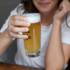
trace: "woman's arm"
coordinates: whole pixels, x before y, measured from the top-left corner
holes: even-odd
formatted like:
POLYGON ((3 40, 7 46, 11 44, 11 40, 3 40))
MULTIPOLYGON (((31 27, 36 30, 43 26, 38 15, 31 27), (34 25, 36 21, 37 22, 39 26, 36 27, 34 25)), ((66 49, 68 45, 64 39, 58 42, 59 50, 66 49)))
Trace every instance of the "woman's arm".
POLYGON ((50 38, 48 46, 48 49, 46 55, 46 68, 47 66, 46 70, 62 70, 62 69, 64 65, 64 56, 62 47, 61 38, 61 22, 58 21, 53 23, 55 23, 53 26, 52 32, 50 38))
MULTIPOLYGON (((61 39, 62 38, 61 35, 61 24, 64 16, 69 12, 70 12, 70 7, 69 9, 70 3, 69 4, 68 0, 63 0, 63 1, 60 6, 56 13, 55 12, 53 23, 53 27, 52 31, 49 42, 47 51, 46 56, 46 70, 62 70, 65 63, 65 56, 66 58, 65 53, 65 52, 63 48, 63 45, 61 39)), ((65 45, 65 47, 66 47, 66 46, 65 45)))
POLYGON ((8 27, 5 32, 0 33, 0 55, 4 53, 3 52, 7 49, 9 44, 12 43, 13 39, 11 38, 18 39, 27 39, 28 37, 28 35, 26 34, 27 35, 18 33, 21 32, 28 32, 29 30, 29 28, 28 28, 30 25, 31 24, 26 21, 22 19, 24 19, 24 17, 22 16, 11 16, 10 20, 8 24, 8 27), (18 22, 18 20, 19 20, 19 21, 18 22))
POLYGON ((0 56, 6 51, 9 46, 13 41, 11 37, 9 35, 7 31, 3 32, 1 32, 0 35, 0 56))

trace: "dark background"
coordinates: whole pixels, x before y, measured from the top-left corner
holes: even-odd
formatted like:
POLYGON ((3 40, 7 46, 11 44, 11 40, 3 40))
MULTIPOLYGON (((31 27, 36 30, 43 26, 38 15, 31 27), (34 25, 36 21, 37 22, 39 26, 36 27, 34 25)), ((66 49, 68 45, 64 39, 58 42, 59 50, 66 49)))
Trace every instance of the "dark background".
MULTIPOLYGON (((5 21, 9 15, 12 10, 20 3, 20 0, 0 0, 0 29, 2 26, 5 22, 5 21)), ((9 62, 13 63, 13 59, 16 52, 16 42, 17 41, 13 42, 13 44, 9 46, 11 47, 7 50, 9 51, 7 51, 1 56, 0 57, 0 62, 2 62, 11 63, 9 62), (14 49, 14 47, 15 47, 15 48, 14 49)))
POLYGON ((0 0, 0 28, 5 21, 5 18, 6 20, 9 15, 11 10, 12 10, 17 6, 20 1, 21 0, 0 0))

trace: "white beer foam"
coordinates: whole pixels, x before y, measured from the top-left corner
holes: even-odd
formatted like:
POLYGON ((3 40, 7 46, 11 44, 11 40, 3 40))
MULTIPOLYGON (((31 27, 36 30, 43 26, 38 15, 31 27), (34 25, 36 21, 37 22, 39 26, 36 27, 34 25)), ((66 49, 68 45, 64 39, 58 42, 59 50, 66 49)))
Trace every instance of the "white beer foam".
POLYGON ((26 21, 30 23, 35 23, 40 22, 41 18, 40 20, 40 14, 38 13, 25 13, 27 14, 22 15, 26 17, 26 21))

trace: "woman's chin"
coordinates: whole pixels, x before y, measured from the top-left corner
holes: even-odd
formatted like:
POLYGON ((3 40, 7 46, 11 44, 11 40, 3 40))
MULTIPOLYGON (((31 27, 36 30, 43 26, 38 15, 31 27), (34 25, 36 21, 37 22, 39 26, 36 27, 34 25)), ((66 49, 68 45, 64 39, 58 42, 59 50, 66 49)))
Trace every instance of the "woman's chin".
POLYGON ((46 12, 46 14, 50 12, 50 10, 48 9, 43 9, 38 11, 40 11, 40 12, 45 14, 46 12))

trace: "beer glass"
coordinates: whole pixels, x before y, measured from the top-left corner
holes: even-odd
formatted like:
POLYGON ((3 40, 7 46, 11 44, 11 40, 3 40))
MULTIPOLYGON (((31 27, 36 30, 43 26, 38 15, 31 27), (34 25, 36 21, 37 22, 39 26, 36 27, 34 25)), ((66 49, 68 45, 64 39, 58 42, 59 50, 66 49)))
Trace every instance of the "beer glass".
POLYGON ((40 53, 40 36, 41 32, 39 31, 41 31, 40 18, 40 14, 38 13, 27 13, 22 16, 26 17, 26 21, 30 23, 31 25, 29 27, 29 31, 24 33, 25 35, 26 33, 29 37, 29 38, 24 40, 24 44, 25 48, 24 46, 26 54, 31 57, 34 57, 39 55, 40 53))

